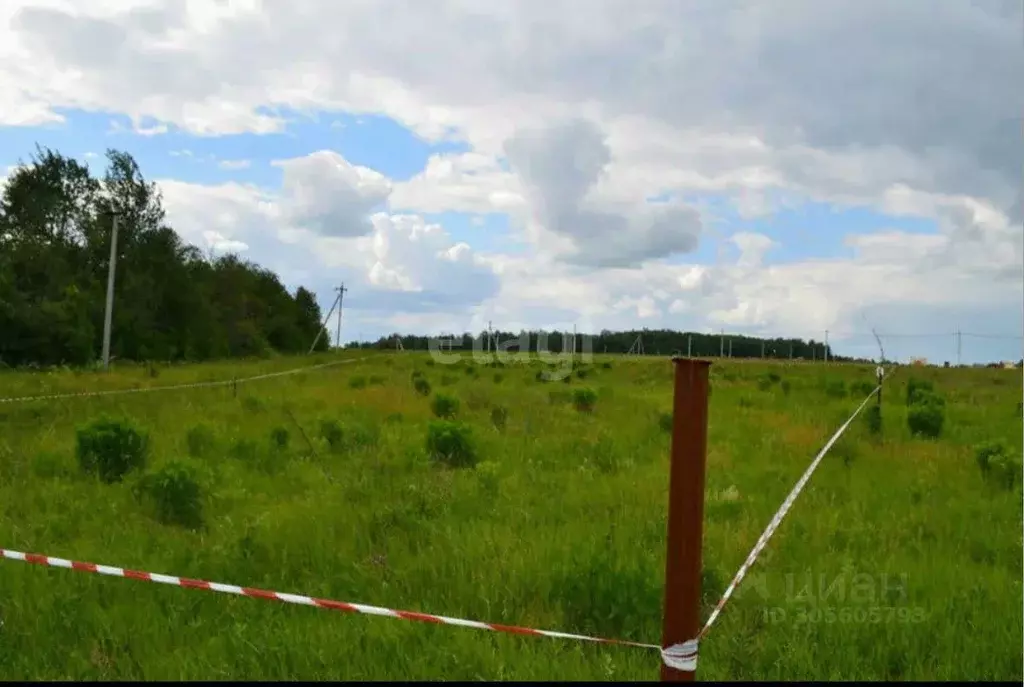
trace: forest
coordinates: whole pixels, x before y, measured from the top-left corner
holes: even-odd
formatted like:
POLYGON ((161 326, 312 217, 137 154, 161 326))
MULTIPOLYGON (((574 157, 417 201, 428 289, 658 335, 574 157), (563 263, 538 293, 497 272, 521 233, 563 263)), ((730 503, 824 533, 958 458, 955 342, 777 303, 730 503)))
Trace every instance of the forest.
MULTIPOLYGON (((107 166, 103 178, 95 178, 88 166, 49 149, 38 148, 29 162, 18 165, 7 179, 0 201, 0 365, 10 367, 32 365, 86 365, 97 361, 102 347, 104 312, 113 217, 118 216, 117 260, 111 343, 112 357, 133 360, 198 360, 308 351, 320 328, 321 314, 313 292, 301 287, 292 295, 274 273, 230 254, 213 260, 185 241, 167 224, 159 188, 144 178, 135 160, 125 152, 110 150, 106 153, 107 166)), ((329 338, 321 336, 318 347, 326 350, 329 338)))

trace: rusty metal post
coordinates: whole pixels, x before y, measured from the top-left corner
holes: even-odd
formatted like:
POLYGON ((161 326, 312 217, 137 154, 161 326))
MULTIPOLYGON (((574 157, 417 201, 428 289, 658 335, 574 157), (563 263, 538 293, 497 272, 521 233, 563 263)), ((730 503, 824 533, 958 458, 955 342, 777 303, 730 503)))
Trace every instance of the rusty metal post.
MULTIPOLYGON (((708 415, 709 369, 710 361, 676 357, 672 360, 675 367, 673 417, 667 534, 667 549, 662 647, 667 648, 695 639, 700 629, 700 612, 704 494, 708 415)), ((662 663, 661 681, 693 681, 696 672, 674 668, 662 663)))

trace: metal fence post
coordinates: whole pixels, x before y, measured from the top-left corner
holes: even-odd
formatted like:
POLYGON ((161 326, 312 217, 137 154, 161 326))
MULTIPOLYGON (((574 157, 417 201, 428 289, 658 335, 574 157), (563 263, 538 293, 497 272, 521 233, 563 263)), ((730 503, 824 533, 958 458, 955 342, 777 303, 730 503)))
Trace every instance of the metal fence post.
MULTIPOLYGON (((667 547, 662 647, 667 648, 695 639, 700 628, 700 611, 702 556, 702 538, 707 437, 709 375, 710 361, 676 357, 672 359, 675 369, 673 415, 667 532, 667 547)), ((662 663, 661 681, 694 681, 696 665, 693 670, 681 670, 662 663)))

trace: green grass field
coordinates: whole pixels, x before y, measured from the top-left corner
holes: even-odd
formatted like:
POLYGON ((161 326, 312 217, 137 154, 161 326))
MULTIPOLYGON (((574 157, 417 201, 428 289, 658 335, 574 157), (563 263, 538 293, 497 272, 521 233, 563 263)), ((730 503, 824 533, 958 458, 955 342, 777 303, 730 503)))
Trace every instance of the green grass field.
MULTIPOLYGON (((533 366, 432 365, 426 354, 378 354, 350 364, 228 387, 0 404, 0 547, 142 570, 463 618, 660 643, 669 445, 663 415, 671 409, 671 364, 666 358, 596 358, 581 380, 538 382, 533 366), (76 455, 76 429, 104 416, 127 418, 150 437, 147 466, 110 485, 82 472, 76 455), (202 525, 195 529, 164 523, 139 484, 169 461, 189 468, 201 487, 202 525), (476 467, 446 468, 431 460, 426 442, 436 392, 458 397, 457 420, 471 426, 476 467), (570 394, 584 386, 597 392, 592 412, 577 411, 570 394), (414 389, 414 369, 430 382, 430 396, 414 389)), ((974 457, 977 445, 997 439, 1017 458, 1022 453, 1021 371, 900 368, 885 389, 880 437, 860 417, 830 452, 739 591, 701 645, 698 679, 1000 679, 1022 680, 1022 506, 1020 480, 1008 487, 983 477, 974 457), (906 386, 911 377, 930 379, 946 403, 945 425, 939 439, 912 437, 907 425, 906 386)), ((658 677, 657 652, 360 616, 0 560, 0 676, 6 679, 324 679, 646 680, 658 677)), ((712 366, 704 540, 705 617, 810 459, 874 386, 872 367, 723 361, 712 366)), ((164 368, 122 367, 112 372, 0 373, 0 397, 227 379, 332 360, 326 356, 164 368)))

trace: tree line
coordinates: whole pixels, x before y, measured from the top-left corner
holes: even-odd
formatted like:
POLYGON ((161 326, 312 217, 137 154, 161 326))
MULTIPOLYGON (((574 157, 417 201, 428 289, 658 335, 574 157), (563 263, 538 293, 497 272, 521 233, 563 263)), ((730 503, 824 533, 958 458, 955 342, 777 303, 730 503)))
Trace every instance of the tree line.
MULTIPOLYGON (((822 342, 790 338, 761 339, 756 337, 688 332, 663 329, 659 330, 644 329, 615 332, 603 329, 599 334, 588 334, 589 342, 585 344, 582 334, 577 333, 576 350, 582 353, 587 345, 592 353, 624 354, 634 352, 650 355, 691 355, 695 357, 717 357, 825 360, 850 361, 854 359, 835 355, 830 346, 822 342), (638 338, 642 346, 642 350, 637 346, 638 338)), ((451 341, 451 350, 487 350, 488 332, 477 333, 465 333, 435 338, 416 335, 393 334, 370 342, 353 341, 346 345, 351 348, 392 349, 400 347, 405 350, 427 350, 431 347, 448 349, 447 339, 451 341)), ((510 352, 522 351, 535 353, 542 350, 557 354, 571 350, 573 333, 557 331, 491 332, 492 350, 499 347, 510 352)))
MULTIPOLYGON (((114 216, 118 222, 116 277, 110 354, 124 360, 193 360, 307 351, 321 329, 321 311, 312 292, 301 287, 292 295, 274 273, 231 254, 215 258, 188 244, 166 223, 161 194, 155 184, 146 181, 131 154, 108 149, 104 176, 96 178, 87 165, 52 150, 38 147, 28 163, 19 163, 6 181, 0 201, 0 366, 93 364, 101 352, 107 278, 114 216)), ((318 350, 329 347, 326 332, 319 339, 318 350)))

